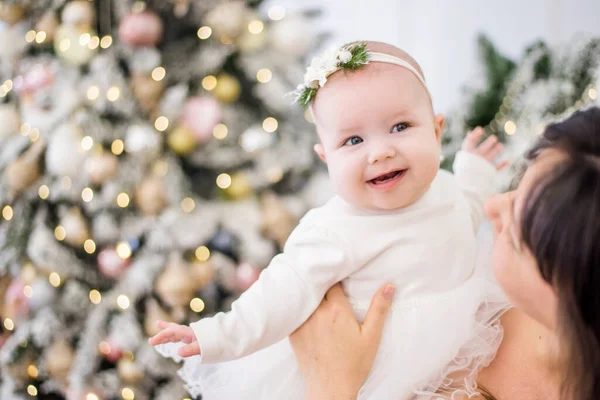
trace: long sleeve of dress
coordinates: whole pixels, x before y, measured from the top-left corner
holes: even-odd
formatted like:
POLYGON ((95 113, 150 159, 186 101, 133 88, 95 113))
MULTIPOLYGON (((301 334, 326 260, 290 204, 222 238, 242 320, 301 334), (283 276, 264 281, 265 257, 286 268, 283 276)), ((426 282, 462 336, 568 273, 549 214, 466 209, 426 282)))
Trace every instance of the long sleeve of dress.
POLYGON ((480 225, 484 219, 484 204, 488 197, 495 193, 496 189, 495 183, 497 172, 495 166, 483 158, 477 155, 463 151, 459 151, 456 156, 453 167, 455 176, 458 183, 470 206, 474 232, 477 233, 480 225))
POLYGON ((191 324, 201 349, 202 363, 214 363, 227 361, 243 357, 277 342, 285 338, 300 326, 314 311, 329 288, 353 272, 354 266, 350 246, 345 243, 343 239, 324 228, 301 222, 286 243, 283 253, 276 256, 254 284, 233 303, 231 311, 206 318, 191 324))

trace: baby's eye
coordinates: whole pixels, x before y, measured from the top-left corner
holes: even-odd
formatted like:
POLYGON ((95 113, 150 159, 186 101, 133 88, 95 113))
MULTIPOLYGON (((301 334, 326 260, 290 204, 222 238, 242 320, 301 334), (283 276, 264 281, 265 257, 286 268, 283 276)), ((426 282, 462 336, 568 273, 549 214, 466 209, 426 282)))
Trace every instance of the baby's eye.
POLYGON ((345 141, 343 145, 346 146, 351 146, 359 144, 363 142, 363 139, 357 136, 354 136, 345 141))
POLYGON ((395 125, 392 130, 392 133, 400 132, 406 130, 409 126, 409 124, 407 123, 400 123, 396 125, 395 125))

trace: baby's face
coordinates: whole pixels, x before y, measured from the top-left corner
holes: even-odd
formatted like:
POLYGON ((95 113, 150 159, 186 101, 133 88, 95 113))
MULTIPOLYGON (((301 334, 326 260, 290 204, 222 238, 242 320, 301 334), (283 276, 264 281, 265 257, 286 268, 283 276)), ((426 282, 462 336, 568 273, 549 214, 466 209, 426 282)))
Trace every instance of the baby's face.
POLYGON ((434 116, 426 90, 411 72, 399 66, 381 63, 373 63, 356 72, 352 73, 341 71, 331 76, 325 87, 321 88, 313 105, 317 130, 322 143, 315 145, 315 150, 327 164, 331 181, 337 194, 352 205, 374 210, 390 210, 405 207, 415 202, 426 192, 438 172, 441 152, 441 135, 444 121, 442 115, 434 116))

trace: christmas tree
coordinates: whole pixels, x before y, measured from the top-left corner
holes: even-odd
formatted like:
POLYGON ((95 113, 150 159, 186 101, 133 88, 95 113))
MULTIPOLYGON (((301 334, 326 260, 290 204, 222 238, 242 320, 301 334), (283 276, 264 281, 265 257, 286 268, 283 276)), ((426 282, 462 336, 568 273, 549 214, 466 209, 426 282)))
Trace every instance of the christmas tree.
POLYGON ((171 1, 89 0, 19 0, 0 3, 0 174, 0 399, 24 399, 33 396, 46 399, 181 399, 186 397, 175 363, 159 356, 146 342, 156 331, 156 319, 188 323, 228 308, 231 302, 257 278, 259 273, 282 246, 301 214, 328 197, 326 175, 312 155, 313 131, 303 112, 284 96, 302 82, 306 55, 315 44, 307 20, 316 14, 313 10, 290 16, 282 6, 261 7, 260 1, 175 0, 171 1))

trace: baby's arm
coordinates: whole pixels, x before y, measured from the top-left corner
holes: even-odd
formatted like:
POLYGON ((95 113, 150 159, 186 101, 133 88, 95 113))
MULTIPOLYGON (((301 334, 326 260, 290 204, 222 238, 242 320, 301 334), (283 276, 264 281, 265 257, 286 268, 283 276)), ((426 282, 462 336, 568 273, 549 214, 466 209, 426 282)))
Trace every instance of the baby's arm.
POLYGON ((496 192, 495 181, 497 171, 505 167, 506 163, 495 164, 496 158, 502 153, 503 145, 499 142, 495 136, 490 136, 480 144, 483 133, 483 129, 478 127, 469 133, 463 142, 461 150, 457 153, 453 168, 457 180, 471 207, 471 213, 474 231, 477 232, 481 223, 484 218, 484 204, 488 197, 496 192))
POLYGON ((338 236, 324 229, 300 223, 288 240, 283 253, 276 256, 254 284, 233 303, 231 312, 219 313, 213 317, 203 319, 190 325, 198 341, 203 363, 215 363, 236 359, 252 353, 284 339, 300 326, 313 312, 319 304, 327 290, 352 272, 352 260, 350 254, 350 247, 338 236))

